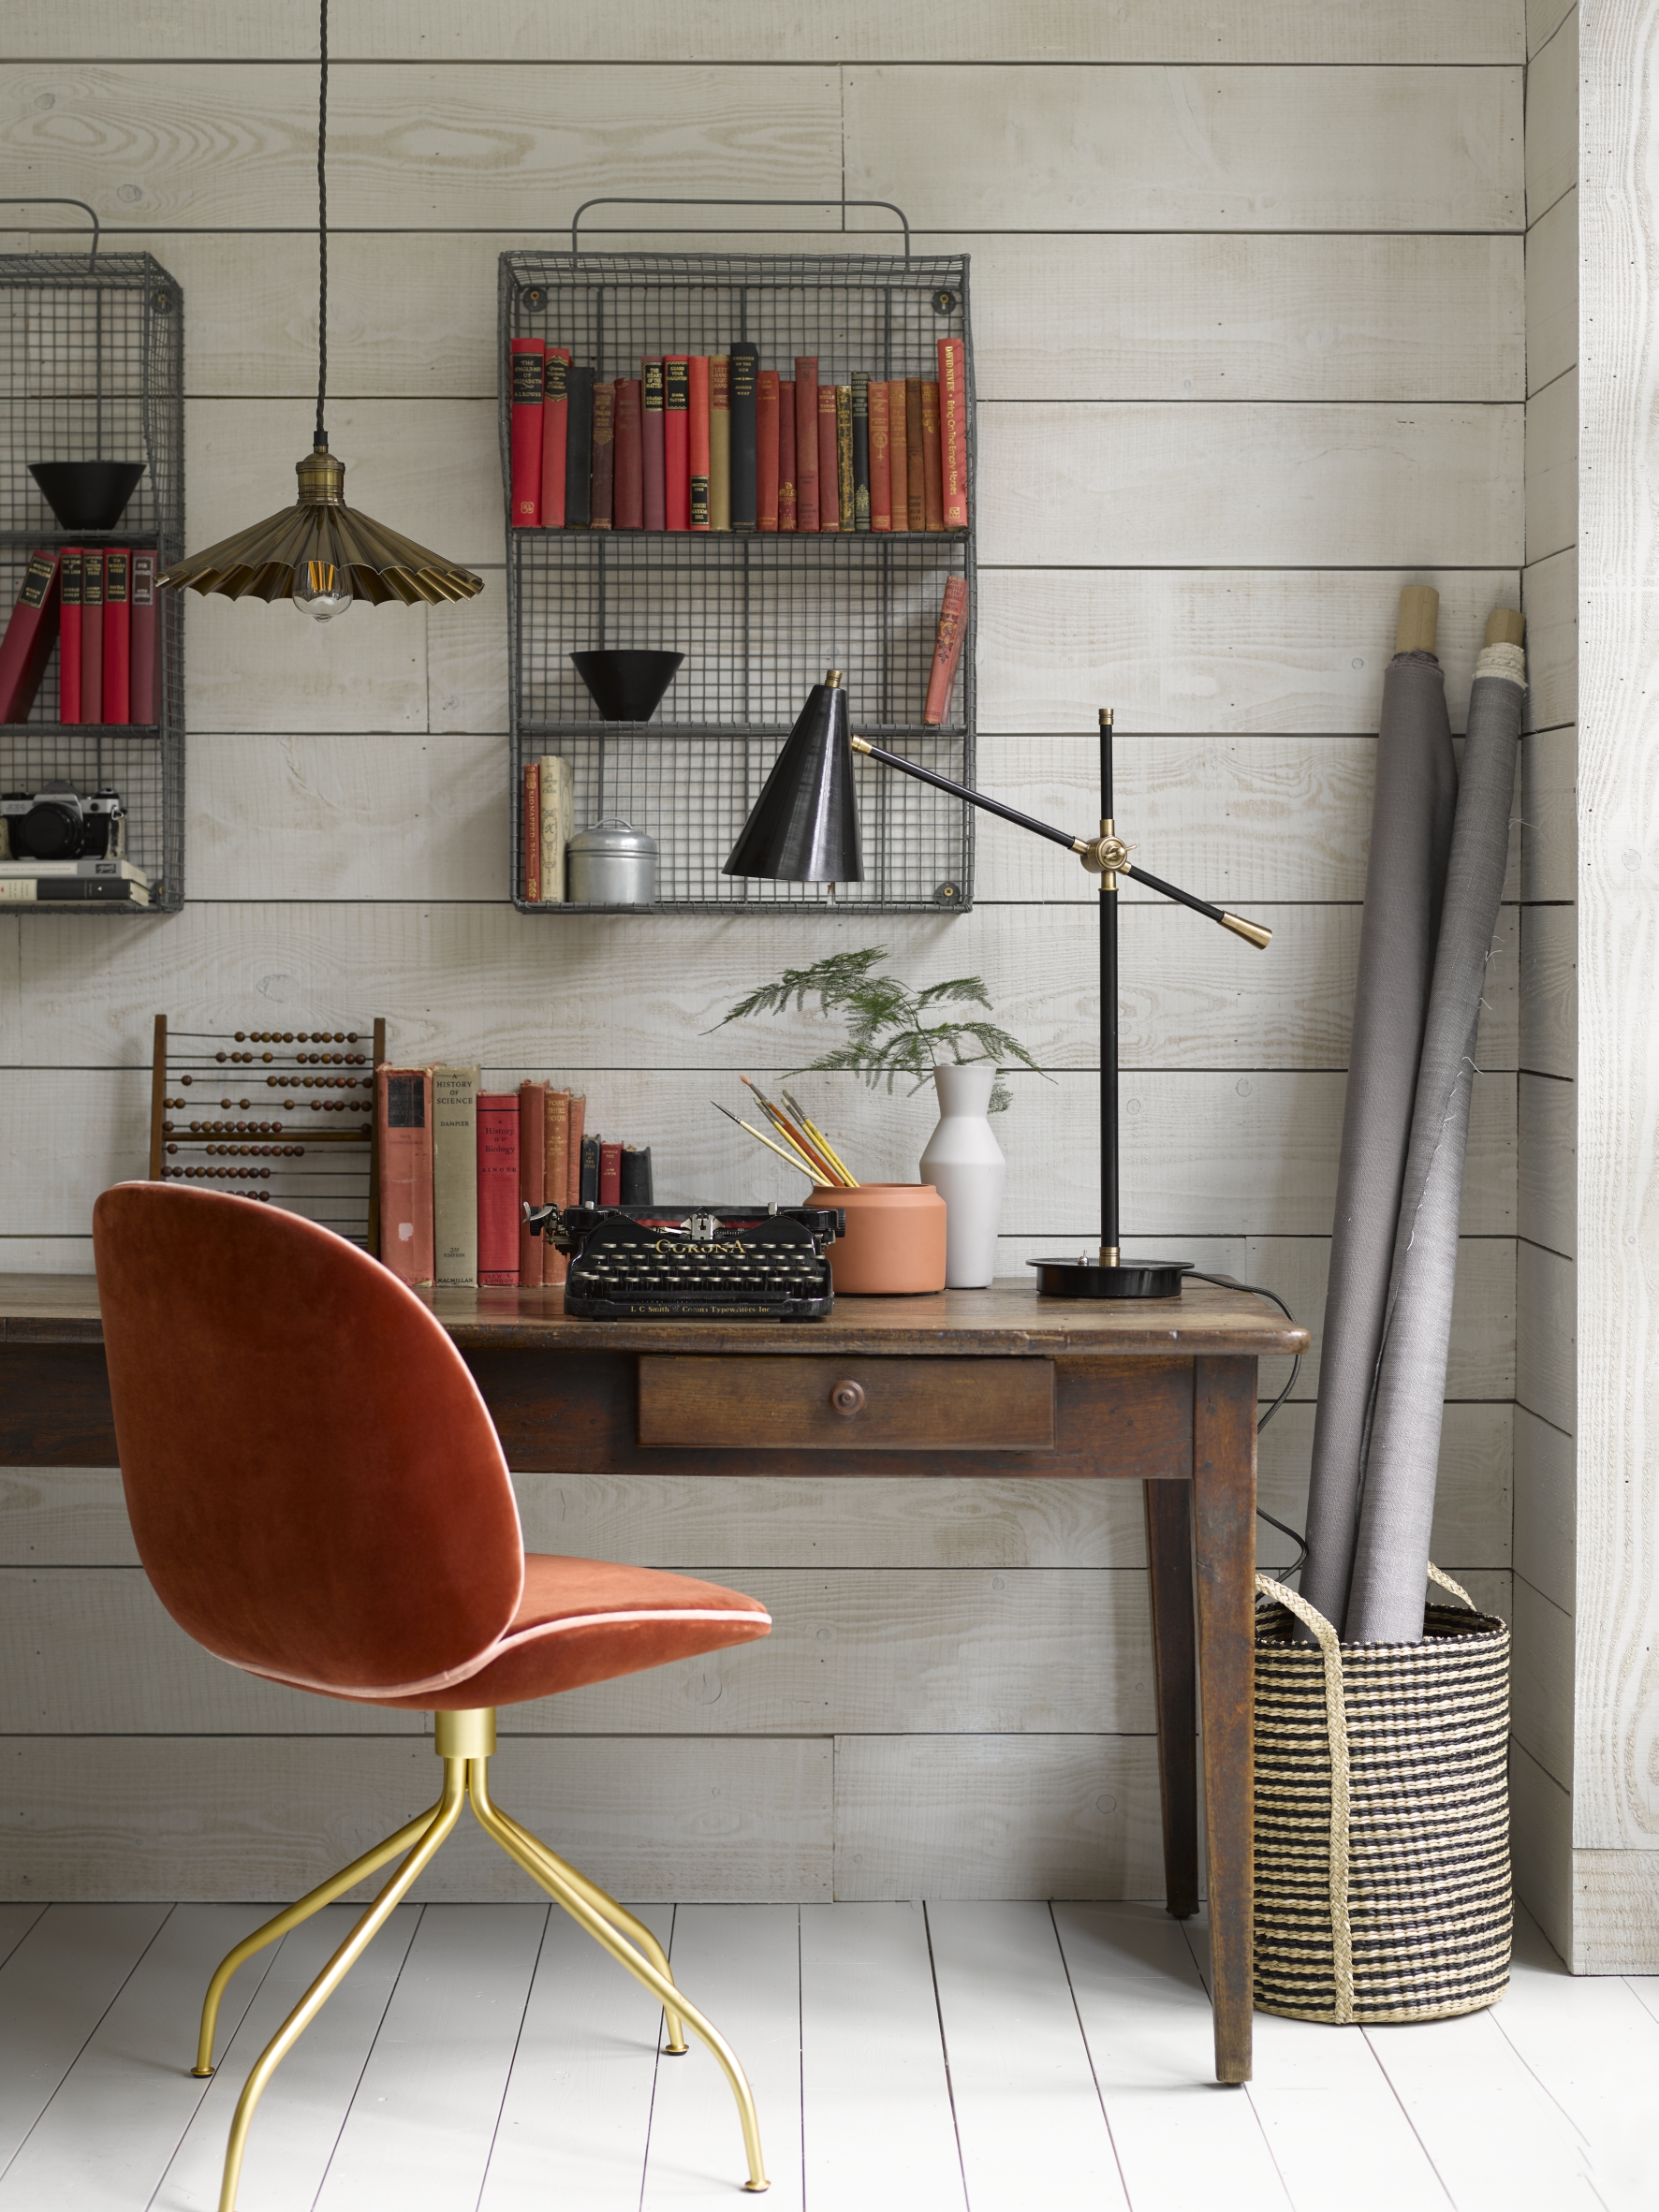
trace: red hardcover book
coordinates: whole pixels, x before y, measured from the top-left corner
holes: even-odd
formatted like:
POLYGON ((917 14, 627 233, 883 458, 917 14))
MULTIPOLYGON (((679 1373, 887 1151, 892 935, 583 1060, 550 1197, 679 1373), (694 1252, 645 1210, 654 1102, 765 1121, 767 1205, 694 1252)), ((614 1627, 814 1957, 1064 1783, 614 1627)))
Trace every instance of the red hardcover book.
POLYGON ((868 385, 868 432, 871 525, 872 532, 891 532, 889 388, 885 381, 874 380, 868 385))
POLYGON ((816 456, 817 460, 818 528, 822 533, 839 532, 841 525, 840 512, 836 386, 823 383, 817 387, 816 456))
POLYGON ((684 532, 690 528, 689 475, 689 358, 684 356, 665 356, 664 362, 664 463, 666 528, 671 532, 684 532))
POLYGON ((936 381, 924 381, 921 387, 921 435, 925 507, 925 527, 930 533, 944 529, 943 485, 939 406, 939 387, 936 381))
POLYGON ((540 838, 541 814, 540 770, 538 764, 530 764, 522 769, 521 827, 523 900, 530 903, 540 903, 543 898, 540 838))
POLYGON ((564 1205, 574 1206, 580 1204, 580 1164, 585 1119, 585 1094, 572 1092, 569 1104, 567 1128, 567 1157, 564 1205))
POLYGON ((546 1199, 546 1135, 548 1084, 526 1081, 521 1084, 519 1093, 520 1126, 519 1131, 519 1281, 521 1287, 542 1287, 544 1279, 544 1252, 548 1250, 541 1238, 530 1235, 523 1223, 522 1204, 540 1207, 546 1199))
POLYGON ((640 530, 643 526, 643 464, 641 388, 639 379, 618 379, 616 385, 614 525, 617 529, 640 530))
POLYGON ((888 472, 889 477, 891 527, 897 533, 908 528, 908 456, 905 384, 903 378, 888 382, 888 472))
POLYGON ((610 530, 613 520, 615 443, 615 386, 610 382, 595 383, 593 389, 592 485, 590 528, 596 530, 610 530))
POLYGON ((947 717, 964 638, 968 591, 964 579, 952 577, 946 580, 923 716, 925 725, 938 726, 947 717))
POLYGON ((922 387, 919 379, 907 379, 905 385, 907 460, 907 528, 914 533, 927 528, 923 440, 922 387))
POLYGON ((380 1222, 380 1259, 401 1281, 412 1286, 432 1285, 434 1276, 433 1179, 433 1160, 432 1069, 400 1069, 383 1063, 375 1070, 380 1222))
POLYGON ((540 496, 541 488, 545 382, 545 341, 524 336, 510 341, 511 414, 511 520, 514 527, 538 527, 541 520, 540 496))
POLYGON ((779 528, 780 461, 780 385, 777 371, 760 370, 756 378, 756 525, 759 532, 776 534, 779 528))
POLYGON ((100 549, 82 549, 81 689, 81 723, 95 725, 103 722, 103 679, 104 553, 100 549))
POLYGON ((602 1140, 600 1146, 600 1160, 598 1203, 602 1206, 616 1206, 621 1204, 621 1163, 623 1148, 621 1142, 602 1140))
POLYGON ((59 598, 59 723, 78 725, 81 720, 81 586, 82 556, 81 548, 65 548, 60 556, 59 598))
POLYGON ((943 524, 947 529, 966 528, 968 519, 967 452, 967 403, 965 386, 965 347, 962 338, 948 338, 936 341, 938 356, 943 524))
MULTIPOLYGON (((568 1172, 568 1137, 570 1093, 550 1086, 546 1096, 544 1194, 547 1202, 564 1207, 568 1172)), ((568 1263, 549 1239, 543 1242, 543 1282, 546 1286, 557 1286, 565 1282, 568 1263)))
POLYGON ((797 431, 795 385, 789 380, 781 380, 779 387, 779 457, 778 529, 781 534, 795 534, 798 529, 798 498, 796 474, 797 431))
POLYGON ((641 366, 643 495, 644 529, 655 531, 666 530, 665 482, 665 434, 663 362, 660 358, 643 357, 641 366))
POLYGON ((545 349, 542 457, 539 499, 539 517, 541 527, 565 527, 568 403, 568 371, 571 349, 549 345, 545 349))
POLYGON ((519 1102, 515 1093, 495 1094, 479 1092, 477 1103, 477 1279, 480 1286, 516 1286, 519 1280, 519 1102))
POLYGON ((159 616, 155 589, 157 555, 154 549, 137 549, 132 554, 130 590, 130 720, 134 725, 150 726, 159 723, 157 634, 159 616))
POLYGON ((710 499, 711 432, 710 364, 708 356, 691 356, 687 363, 688 524, 693 532, 709 532, 711 525, 710 499))
POLYGON ((130 549, 109 549, 105 554, 105 576, 103 641, 103 721, 107 725, 130 724, 130 549))
POLYGON ((60 614, 59 585, 60 555, 43 548, 32 552, 0 649, 0 724, 24 723, 33 706, 58 632, 60 614))
POLYGON ((818 405, 818 366, 816 357, 795 357, 795 468, 797 532, 818 532, 819 526, 817 417, 818 405))

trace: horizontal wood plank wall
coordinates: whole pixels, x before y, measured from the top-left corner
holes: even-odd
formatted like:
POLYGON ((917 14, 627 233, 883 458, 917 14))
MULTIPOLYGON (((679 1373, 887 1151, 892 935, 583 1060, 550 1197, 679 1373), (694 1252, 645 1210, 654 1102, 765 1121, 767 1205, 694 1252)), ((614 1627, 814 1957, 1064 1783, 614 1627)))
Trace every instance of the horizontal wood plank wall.
POLYGON ((1564 1957, 1575 1957, 1570 1802, 1573 1787, 1576 1261, 1577 726, 1568 664, 1576 662, 1576 632, 1556 626, 1556 576, 1577 561, 1578 420, 1578 8, 1551 8, 1531 25, 1526 127, 1527 234, 1526 564, 1522 582, 1534 655, 1542 646, 1560 670, 1552 683, 1534 683, 1521 754, 1519 1161, 1514 1719, 1518 1892, 1564 1957))
MULTIPOLYGON (((0 1267, 85 1269, 89 1203, 105 1182, 142 1172, 149 1014, 234 1025, 388 1014, 400 1055, 478 1060, 496 1083, 546 1073, 586 1089, 591 1120, 649 1136, 675 1195, 793 1195, 699 1100, 813 1050, 809 1022, 708 1033, 756 978, 842 945, 886 943, 918 980, 978 971, 1052 1079, 1021 1078, 1007 1122, 1006 1270, 1091 1221, 1095 1007, 1087 884, 1035 843, 983 828, 976 911, 957 920, 551 923, 515 916, 507 898, 505 591, 494 407, 494 259, 505 245, 557 242, 578 202, 604 192, 831 198, 750 244, 836 246, 841 192, 904 204, 922 249, 971 253, 980 403, 981 781, 1039 814, 1091 821, 1094 706, 1118 707, 1123 821, 1151 865, 1275 927, 1266 958, 1132 890, 1124 922, 1125 1166, 1130 1236, 1278 1289, 1317 1331, 1324 1292, 1380 688, 1403 582, 1438 586, 1447 683, 1460 726, 1486 611, 1518 590, 1531 505, 1560 511, 1560 475, 1529 478, 1521 0, 1266 0, 1255 6, 830 0, 804 21, 762 0, 528 10, 507 0, 336 0, 330 115, 330 432, 359 505, 481 569, 487 593, 464 608, 355 615, 322 634, 280 610, 190 604, 188 906, 175 921, 133 929, 0 919, 0 1267)), ((517 1715, 500 1788, 629 1895, 677 1897, 1155 1894, 1159 1879, 1138 1496, 1058 1484, 598 1481, 549 1472, 520 1483, 533 1542, 743 1577, 778 1609, 768 1646, 517 1715)), ((20 1686, 2 1755, 31 1843, 6 1845, 6 1894, 285 1895, 427 1786, 416 1725, 253 1686, 195 1654, 147 1597, 109 1475, 58 1471, 0 1478, 6 1677, 20 1686), (211 1796, 218 1813, 186 1838, 176 1813, 211 1796)), ((92 0, 54 21, 11 11, 3 146, 34 189, 91 199, 118 244, 150 247, 186 288, 191 544, 277 506, 311 429, 315 67, 304 11, 185 0, 163 11, 92 0)), ((1519 833, 1484 1021, 1435 1553, 1505 1608, 1512 1557, 1519 1128, 1549 1121, 1522 1077, 1523 871, 1544 863, 1519 833)), ((870 1172, 909 1176, 932 1120, 925 1103, 843 1092, 830 1109, 870 1172)), ((1304 1498, 1318 1352, 1262 1446, 1264 1502, 1295 1523, 1304 1498)), ((1544 563, 1533 593, 1537 697, 1568 682, 1572 579, 1544 563)), ((1534 741, 1538 809, 1571 814, 1571 763, 1534 741)), ((449 1895, 494 1895, 502 1871, 468 1858, 442 1875, 449 1895)), ((1571 311, 1539 269, 1534 313, 1558 346, 1571 311)), ((673 245, 744 243, 665 210, 673 245)))

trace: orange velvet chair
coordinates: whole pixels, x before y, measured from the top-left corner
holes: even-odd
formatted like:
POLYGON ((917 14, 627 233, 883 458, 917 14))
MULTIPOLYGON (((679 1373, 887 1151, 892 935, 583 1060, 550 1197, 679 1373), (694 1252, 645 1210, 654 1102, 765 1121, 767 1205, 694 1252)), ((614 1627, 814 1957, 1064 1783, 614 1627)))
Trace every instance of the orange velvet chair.
POLYGON ((508 1471, 488 1411, 464 1363, 426 1306, 377 1263, 330 1231, 237 1196, 140 1182, 108 1190, 95 1207, 94 1240, 114 1421, 127 1506, 142 1563, 163 1604, 185 1632, 219 1658, 272 1681, 360 1704, 433 1710, 444 1778, 439 1801, 240 1943, 218 1967, 206 1994, 196 2074, 211 2074, 218 2002, 240 1964, 396 1857, 404 1861, 253 2067, 231 2124, 219 2212, 232 2212, 249 2121, 272 2072, 434 1855, 468 1804, 485 1832, 664 2005, 669 2052, 683 2053, 686 2025, 712 2050, 738 2100, 752 2191, 767 2188, 753 2095, 728 2044, 675 1987, 667 1956, 650 1929, 493 1804, 487 1778, 498 1707, 754 1640, 769 1633, 770 1616, 749 1596, 677 1575, 525 1551, 508 1471))

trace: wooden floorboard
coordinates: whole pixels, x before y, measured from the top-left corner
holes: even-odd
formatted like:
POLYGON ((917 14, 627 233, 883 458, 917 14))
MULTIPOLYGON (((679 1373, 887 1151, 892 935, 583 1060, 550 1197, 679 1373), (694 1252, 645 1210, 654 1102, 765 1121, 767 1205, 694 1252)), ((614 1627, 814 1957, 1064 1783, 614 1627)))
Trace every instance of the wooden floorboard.
MULTIPOLYGON (((944 1903, 642 1907, 684 1987, 731 2042, 753 2082, 778 2212, 1650 2212, 1659 2199, 1652 2084, 1659 2075, 1659 1979, 1572 1977, 1523 1916, 1510 1990, 1491 2012, 1405 2029, 1341 2029, 1255 2015, 1255 2078, 1238 2091, 1212 2084, 1203 1919, 1178 1926, 1156 1906, 947 1901, 944 1903)), ((662 2058, 659 2007, 556 1908, 438 1904, 404 1907, 275 2075, 251 2132, 240 2212, 510 2212, 543 2204, 594 2212, 709 2212, 741 2195, 741 2136, 727 2085, 708 2055, 662 2058)), ((206 2087, 189 2077, 198 2004, 211 1968, 264 1908, 197 1905, 18 1907, 0 1920, 0 2212, 207 2212, 215 2204, 229 2116, 254 2059, 351 1923, 353 1908, 333 1907, 243 1970, 227 1997, 218 2073, 206 2087)))

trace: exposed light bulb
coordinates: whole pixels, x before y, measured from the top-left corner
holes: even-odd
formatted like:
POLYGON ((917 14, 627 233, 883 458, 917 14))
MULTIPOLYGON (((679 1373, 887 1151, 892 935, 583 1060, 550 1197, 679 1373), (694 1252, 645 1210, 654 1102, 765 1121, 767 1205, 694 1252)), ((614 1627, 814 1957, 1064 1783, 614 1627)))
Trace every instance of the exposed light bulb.
POLYGON ((294 603, 319 623, 326 623, 348 609, 353 603, 353 594, 344 574, 333 563, 314 559, 302 563, 296 573, 291 593, 294 603))

